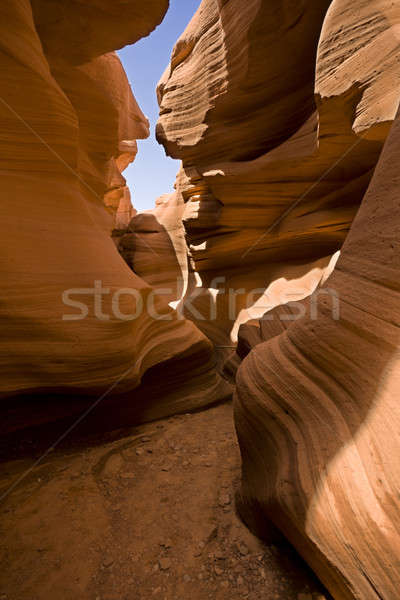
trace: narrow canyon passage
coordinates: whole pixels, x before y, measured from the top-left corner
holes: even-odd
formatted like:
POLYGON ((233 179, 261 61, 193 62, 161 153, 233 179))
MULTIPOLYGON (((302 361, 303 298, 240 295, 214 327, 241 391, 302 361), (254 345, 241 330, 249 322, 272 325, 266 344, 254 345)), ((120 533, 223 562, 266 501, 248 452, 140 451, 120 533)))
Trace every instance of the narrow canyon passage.
MULTIPOLYGON (((181 415, 125 431, 120 431, 98 438, 65 441, 64 447, 49 455, 10 495, 1 508, 1 555, 0 598, 10 600, 77 600, 147 600, 151 599, 238 600, 319 600, 328 599, 312 573, 289 546, 272 543, 265 545, 248 531, 235 513, 235 495, 240 485, 240 462, 230 403, 200 413, 181 415)), ((4 463, 1 472, 0 489, 6 488, 33 464, 32 449, 26 458, 27 449, 36 446, 32 438, 21 447, 8 449, 21 459, 4 463)))
POLYGON ((0 600, 399 600, 400 578, 400 202, 400 1, 378 0, 12 0, 0 3, 0 455, 0 600))

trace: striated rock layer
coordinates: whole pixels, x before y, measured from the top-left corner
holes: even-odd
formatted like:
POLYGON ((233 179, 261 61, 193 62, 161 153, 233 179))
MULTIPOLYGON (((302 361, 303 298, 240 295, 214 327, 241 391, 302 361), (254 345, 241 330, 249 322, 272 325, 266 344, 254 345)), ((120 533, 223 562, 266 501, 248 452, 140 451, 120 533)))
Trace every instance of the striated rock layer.
POLYGON ((240 367, 237 381, 236 422, 243 460, 243 490, 249 503, 256 501, 265 517, 271 518, 305 557, 337 599, 397 599, 400 582, 400 506, 398 501, 400 478, 397 457, 400 450, 398 398, 400 387, 400 246, 399 239, 400 207, 399 202, 400 116, 387 142, 375 175, 359 213, 353 224, 335 271, 329 280, 329 287, 340 297, 340 315, 334 316, 329 296, 320 296, 317 301, 317 313, 292 322, 283 333, 270 332, 270 341, 258 344, 240 367))
MULTIPOLYGON (((228 302, 222 289, 243 289, 229 318, 225 309, 218 310, 218 317, 212 325, 188 314, 218 345, 235 342, 241 312, 249 310, 278 281, 308 277, 316 262, 324 270, 333 254, 341 248, 371 178, 399 102, 399 42, 400 10, 398 4, 385 0, 352 2, 348 0, 292 2, 288 0, 230 0, 203 0, 197 13, 175 47, 170 64, 159 85, 160 117, 157 132, 168 154, 184 161, 178 187, 185 209, 184 218, 196 279, 189 288, 188 301, 200 309, 210 304, 210 294, 224 307, 228 302), (224 277, 223 285, 214 281, 224 277)), ((295 285, 298 299, 308 295, 316 286, 295 285)), ((266 301, 257 317, 277 303, 266 301)), ((295 299, 290 291, 286 301, 295 299)))
MULTIPOLYGON (((76 397, 108 393, 122 400, 111 403, 125 419, 140 420, 213 402, 225 394, 213 369, 212 344, 189 322, 179 318, 142 279, 133 273, 120 258, 110 235, 120 220, 127 223, 133 214, 122 171, 136 155, 136 139, 149 135, 149 124, 136 103, 118 57, 109 51, 149 33, 160 21, 169 3, 165 0, 131 1, 52 2, 20 0, 1 4, 1 87, 0 112, 1 130, 2 207, 1 316, 2 338, 0 343, 1 393, 3 398, 18 394, 52 395, 41 409, 38 396, 27 401, 33 422, 77 410, 76 397), (144 379, 143 392, 131 393, 149 370, 156 370, 158 386, 162 380, 165 393, 161 400, 155 382, 144 379), (67 400, 62 404, 59 395, 64 394, 67 400)), ((2 401, 9 409, 8 419, 2 421, 5 431, 28 423, 13 413, 18 401, 2 401)))
POLYGON ((400 158, 400 117, 388 138, 400 101, 400 4, 389 0, 307 0, 295 4, 289 0, 205 0, 175 47, 169 65, 159 85, 160 118, 156 134, 170 156, 183 160, 176 186, 177 221, 182 220, 190 247, 190 260, 184 312, 222 349, 221 366, 232 351, 239 331, 239 354, 224 365, 232 377, 240 359, 247 356, 237 376, 236 421, 243 458, 243 493, 258 528, 271 519, 296 546, 337 600, 394 600, 398 597, 400 565, 399 472, 394 458, 398 455, 399 329, 400 248, 399 243, 398 162, 400 158))

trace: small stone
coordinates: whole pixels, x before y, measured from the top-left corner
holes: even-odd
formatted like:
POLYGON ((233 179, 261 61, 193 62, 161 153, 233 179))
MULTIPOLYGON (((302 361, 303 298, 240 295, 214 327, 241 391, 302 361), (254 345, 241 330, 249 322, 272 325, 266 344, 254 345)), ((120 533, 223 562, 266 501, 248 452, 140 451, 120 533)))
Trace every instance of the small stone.
POLYGON ((215 573, 219 576, 223 574, 224 573, 223 569, 216 565, 214 568, 215 573))
POLYGON ((208 468, 212 467, 212 462, 208 461, 205 463, 206 468, 207 467, 208 468))
POLYGON ((108 477, 115 476, 122 467, 124 462, 121 454, 116 454, 111 455, 108 459, 103 469, 103 476, 108 477))
POLYGON ((198 580, 203 580, 203 574, 201 573, 200 572, 197 576, 198 580))
POLYGON ((158 544, 160 545, 160 546, 165 548, 168 549, 172 547, 172 543, 171 540, 167 539, 169 540, 164 540, 158 544))
POLYGON ((264 568, 261 568, 259 571, 260 577, 264 579, 266 578, 266 573, 264 568))
POLYGON ((171 560, 168 558, 161 558, 159 561, 159 565, 161 570, 165 571, 170 569, 171 565, 171 560))
POLYGON ((141 439, 142 442, 147 443, 145 442, 149 442, 151 441, 151 437, 147 436, 143 436, 141 439))
POLYGON ((171 467, 171 465, 170 464, 166 464, 161 467, 162 472, 163 471, 166 472, 170 471, 171 467))
POLYGON ((143 455, 144 453, 144 449, 140 447, 136 449, 136 455, 139 456, 143 455))
POLYGON ((225 554, 224 553, 221 549, 217 549, 214 554, 215 558, 219 560, 221 560, 225 558, 225 554))
POLYGON ((249 552, 249 551, 246 545, 244 544, 240 544, 239 547, 239 551, 242 556, 247 556, 249 552))
POLYGON ((231 498, 229 493, 222 493, 219 497, 219 505, 223 507, 229 505, 231 502, 231 498))
POLYGON ((185 574, 183 577, 183 581, 186 583, 187 583, 191 581, 191 577, 189 575, 185 574))
POLYGON ((152 569, 153 574, 154 573, 158 572, 159 568, 159 565, 157 564, 155 564, 152 569))
POLYGON ((221 588, 222 587, 226 589, 229 588, 229 581, 225 581, 227 580, 223 581, 221 584, 221 588))
POLYGON ((154 588, 152 594, 155 595, 160 594, 162 590, 162 588, 160 587, 156 587, 158 588, 154 588))
POLYGON ((135 477, 136 476, 132 473, 123 473, 122 475, 121 473, 121 478, 128 480, 134 479, 135 477))
POLYGON ((114 563, 113 559, 111 558, 107 558, 103 560, 103 565, 106 569, 107 568, 111 567, 114 563))
POLYGON ((244 580, 242 576, 239 576, 237 579, 237 584, 238 586, 242 586, 244 584, 244 580))

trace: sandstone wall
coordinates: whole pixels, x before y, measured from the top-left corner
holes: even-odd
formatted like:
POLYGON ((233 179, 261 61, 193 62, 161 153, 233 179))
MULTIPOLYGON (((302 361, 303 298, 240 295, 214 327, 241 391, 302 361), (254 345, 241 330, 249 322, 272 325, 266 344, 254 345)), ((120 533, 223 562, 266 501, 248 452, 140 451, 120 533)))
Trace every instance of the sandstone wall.
POLYGON ((225 362, 225 372, 233 377, 241 358, 247 357, 238 371, 235 410, 238 435, 243 457, 243 509, 260 534, 272 519, 306 559, 337 600, 394 600, 398 597, 400 544, 398 444, 399 340, 399 277, 400 269, 398 179, 400 120, 392 127, 400 100, 400 4, 386 0, 341 0, 292 2, 284 0, 205 0, 177 44, 158 89, 160 108, 158 138, 170 155, 183 161, 176 189, 190 250, 187 303, 209 312, 210 297, 219 308, 216 318, 205 320, 186 312, 223 351, 221 367, 227 357, 224 346, 233 345, 239 325, 239 354, 225 362), (241 289, 233 316, 225 288, 241 289), (335 316, 331 299, 339 299, 340 317, 335 316), (290 320, 305 310, 305 317, 290 320))
POLYGON ((127 267, 119 255, 110 236, 115 212, 122 198, 129 213, 122 170, 136 154, 136 139, 149 136, 149 124, 135 101, 117 55, 107 52, 148 34, 161 20, 169 3, 165 0, 144 2, 94 1, 84 3, 17 0, 1 5, 1 98, 0 102, 2 191, 1 327, 3 336, 0 343, 1 395, 10 417, 3 422, 5 430, 81 410, 78 397, 104 394, 112 385, 111 406, 103 414, 104 419, 141 420, 214 401, 224 394, 213 368, 212 345, 192 324, 181 319, 156 295, 153 310, 145 308, 153 289, 127 267), (88 314, 83 320, 74 320, 81 310, 75 305, 66 306, 63 292, 76 290, 70 298, 88 304, 88 314), (103 297, 102 318, 96 317, 93 290, 96 281, 109 292, 103 297), (23 393, 30 395, 24 406, 32 414, 24 420, 14 411, 21 401, 10 396, 23 393), (156 370, 158 376, 133 392, 149 369, 156 370), (119 297, 120 314, 116 316, 111 300, 119 297), (162 382, 165 394, 161 400, 155 381, 162 382), (162 321, 152 316, 154 310, 164 316, 162 321), (128 321, 124 316, 137 314, 138 318, 128 321))
MULTIPOLYGON (((210 305, 210 294, 218 293, 212 282, 219 277, 225 277, 223 288, 245 289, 237 298, 235 313, 230 318, 226 316, 224 292, 217 294, 217 300, 222 306, 214 326, 194 319, 217 344, 233 344, 242 314, 264 296, 263 311, 254 313, 256 317, 279 303, 269 291, 279 280, 293 281, 299 299, 312 292, 318 280, 305 284, 316 265, 324 271, 332 255, 341 248, 370 181, 399 102, 399 7, 395 2, 364 0, 356 3, 343 0, 295 3, 283 0, 249 2, 204 0, 189 26, 175 46, 170 64, 159 85, 160 117, 157 136, 169 155, 183 160, 183 174, 178 187, 185 207, 184 221, 195 273, 199 274, 191 287, 196 291, 187 298, 198 307, 210 305), (248 291, 260 290, 255 299, 248 291)), ((293 289, 288 299, 296 299, 293 289)))

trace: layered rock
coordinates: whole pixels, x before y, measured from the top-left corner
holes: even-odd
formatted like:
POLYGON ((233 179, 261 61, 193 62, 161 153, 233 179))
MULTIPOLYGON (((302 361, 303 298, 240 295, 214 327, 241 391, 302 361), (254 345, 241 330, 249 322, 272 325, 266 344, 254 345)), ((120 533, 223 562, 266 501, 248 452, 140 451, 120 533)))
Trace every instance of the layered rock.
MULTIPOLYGON (((21 419, 14 411, 17 400, 3 401, 10 409, 9 421, 2 421, 5 430, 81 410, 80 397, 110 393, 115 420, 143 420, 215 401, 223 395, 213 367, 212 345, 191 323, 179 318, 147 284, 127 267, 116 250, 110 234, 116 222, 106 209, 127 213, 126 221, 132 216, 121 171, 136 155, 136 139, 149 135, 148 122, 137 105, 117 55, 104 53, 149 33, 162 18, 168 1, 130 2, 48 2, 22 0, 1 5, 1 62, 2 96, 0 101, 2 182, 3 204, 2 222, 1 389, 2 397, 26 393, 32 421, 21 419), (165 395, 161 399, 155 381, 163 381, 165 395), (144 374, 150 370, 156 374, 152 380, 144 374), (142 382, 141 391, 131 393, 142 382)), ((103 419, 110 418, 110 407, 104 411, 103 419)))
POLYGON ((193 318, 216 343, 222 345, 234 342, 241 312, 249 309, 275 281, 289 278, 292 267, 305 276, 320 259, 325 269, 331 257, 342 245, 369 183, 399 101, 398 27, 400 20, 399 7, 394 3, 365 1, 357 3, 342 0, 294 3, 283 0, 249 2, 204 0, 188 28, 175 47, 170 64, 159 85, 160 116, 157 135, 170 155, 184 161, 179 190, 186 207, 184 220, 197 279, 192 286, 200 300, 189 295, 188 300, 197 306, 208 305, 210 293, 226 304, 213 282, 224 277, 222 288, 244 289, 229 320, 225 310, 220 311, 213 327, 193 318))
MULTIPOLYGON (((271 519, 305 557, 336 599, 393 600, 398 597, 400 527, 398 501, 400 473, 395 462, 398 450, 396 397, 399 389, 399 219, 397 162, 400 156, 400 119, 386 142, 400 100, 400 6, 388 0, 304 2, 249 0, 205 0, 174 49, 170 65, 159 84, 160 119, 157 133, 168 154, 183 161, 176 192, 191 251, 186 313, 219 346, 233 346, 240 323, 239 354, 245 359, 237 377, 236 422, 243 459, 243 496, 260 532, 271 519), (342 255, 332 274, 332 256, 342 248, 342 255), (231 312, 230 292, 237 296, 231 312), (385 142, 385 151, 374 175, 385 142)), ((227 363, 230 376, 234 375, 239 357, 227 363)))
POLYGON ((237 381, 236 422, 243 459, 243 487, 247 503, 258 505, 258 519, 271 519, 297 547, 337 599, 397 599, 400 582, 400 510, 398 501, 400 474, 396 458, 400 450, 397 400, 400 387, 400 312, 400 249, 399 238, 400 208, 398 199, 400 147, 400 116, 387 142, 376 173, 342 251, 337 267, 329 280, 329 287, 340 299, 340 313, 335 316, 328 296, 319 296, 316 305, 317 311, 282 327, 281 331, 270 331, 270 341, 258 344, 240 367, 237 381))

